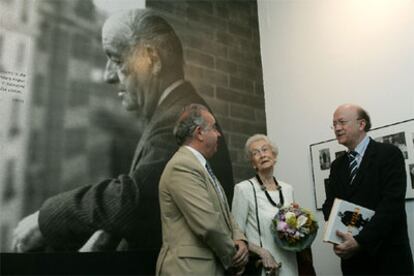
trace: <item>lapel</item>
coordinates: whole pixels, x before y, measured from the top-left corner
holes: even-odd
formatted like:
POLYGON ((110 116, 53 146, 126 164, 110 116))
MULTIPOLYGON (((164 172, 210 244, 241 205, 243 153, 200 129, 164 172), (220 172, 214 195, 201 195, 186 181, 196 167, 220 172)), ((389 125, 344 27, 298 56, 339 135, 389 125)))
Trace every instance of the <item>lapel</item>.
POLYGON ((147 142, 147 137, 148 135, 151 131, 147 124, 144 127, 144 131, 141 136, 137 145, 134 155, 132 163, 130 168, 129 175, 133 175, 133 173, 136 167, 138 162, 141 158, 142 153, 145 142, 147 142))
MULTIPOLYGON (((153 130, 157 122, 158 122, 164 118, 164 116, 173 116, 167 111, 175 104, 176 104, 179 99, 186 96, 185 93, 179 93, 175 91, 179 89, 181 90, 188 86, 188 82, 184 82, 184 83, 180 85, 175 88, 171 92, 155 110, 153 115, 149 121, 144 125, 144 130, 138 143, 135 151, 134 156, 130 169, 130 176, 137 166, 138 163, 141 158, 144 148, 147 142, 153 133, 153 130)), ((179 115, 178 114, 173 115, 179 115)))
POLYGON ((221 184, 217 178, 216 179, 218 183, 217 188, 219 188, 221 193, 224 197, 224 198, 218 194, 218 191, 216 191, 214 183, 212 183, 212 180, 208 176, 209 181, 212 186, 215 193, 215 195, 218 199, 218 201, 222 210, 224 217, 228 226, 230 230, 232 230, 232 226, 230 216, 230 211, 226 196, 226 194, 221 184))
MULTIPOLYGON (((216 185, 214 184, 212 179, 207 171, 198 160, 191 151, 184 147, 180 147, 179 152, 188 157, 192 159, 191 166, 197 166, 196 170, 200 171, 204 177, 207 181, 207 185, 211 200, 212 200, 214 205, 218 205, 221 210, 227 225, 230 231, 232 231, 232 226, 230 216, 230 210, 226 199, 223 200, 219 193, 216 189, 216 185)), ((221 191, 225 196, 225 193, 220 183, 217 178, 217 186, 221 191)))
POLYGON ((353 194, 360 189, 363 184, 365 176, 370 169, 376 157, 375 158, 376 154, 375 146, 376 148, 376 143, 374 140, 370 139, 370 141, 365 152, 358 170, 354 180, 351 186, 351 195, 353 194))
POLYGON ((340 189, 339 194, 345 195, 345 198, 348 198, 351 186, 349 183, 350 181, 350 174, 349 163, 347 154, 342 155, 344 156, 339 157, 338 162, 338 176, 336 180, 338 182, 340 189))

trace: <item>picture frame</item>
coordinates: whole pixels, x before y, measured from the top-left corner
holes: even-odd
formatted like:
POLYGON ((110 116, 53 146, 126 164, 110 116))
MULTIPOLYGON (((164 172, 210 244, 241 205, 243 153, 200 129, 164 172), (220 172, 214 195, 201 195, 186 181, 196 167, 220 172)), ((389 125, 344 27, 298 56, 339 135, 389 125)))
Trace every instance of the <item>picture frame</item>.
MULTIPOLYGON (((414 199, 414 118, 372 129, 369 131, 368 135, 378 142, 390 143, 400 148, 403 154, 405 161, 405 168, 407 172, 407 184, 406 199, 414 199)), ((336 139, 331 139, 315 143, 310 145, 310 152, 312 175, 314 190, 316 209, 320 210, 325 199, 325 188, 328 184, 329 178, 330 166, 331 162, 341 155, 346 153, 347 149, 336 141, 336 139)))

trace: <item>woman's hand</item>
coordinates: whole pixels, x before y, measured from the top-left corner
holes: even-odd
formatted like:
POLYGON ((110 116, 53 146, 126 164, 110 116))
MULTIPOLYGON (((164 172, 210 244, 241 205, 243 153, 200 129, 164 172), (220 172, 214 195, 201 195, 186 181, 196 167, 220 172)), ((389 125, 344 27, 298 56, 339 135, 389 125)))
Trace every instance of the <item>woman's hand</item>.
POLYGON ((269 251, 263 248, 260 249, 259 254, 263 263, 263 266, 267 275, 277 275, 276 271, 277 272, 281 265, 281 263, 278 263, 274 258, 269 251))

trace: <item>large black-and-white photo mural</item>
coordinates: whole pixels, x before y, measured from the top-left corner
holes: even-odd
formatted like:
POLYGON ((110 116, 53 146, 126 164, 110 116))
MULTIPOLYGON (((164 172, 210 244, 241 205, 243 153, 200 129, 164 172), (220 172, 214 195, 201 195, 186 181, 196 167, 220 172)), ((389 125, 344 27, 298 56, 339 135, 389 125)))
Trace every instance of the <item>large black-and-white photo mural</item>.
POLYGON ((68 251, 79 252, 97 231, 107 234, 108 250, 122 247, 125 239, 131 248, 158 251, 161 244, 158 197, 158 180, 166 163, 178 147, 171 131, 180 111, 185 105, 194 102, 206 105, 215 117, 222 135, 217 154, 211 162, 230 201, 235 183, 254 174, 245 158, 243 149, 246 139, 254 133, 266 133, 263 84, 256 1, 193 1, 43 0, 1 0, 0 5, 0 91, 0 209, 0 252, 25 252, 24 245, 15 245, 13 239, 14 231, 19 224, 36 225, 47 238, 26 251, 37 252, 53 252, 68 251), (123 213, 128 204, 138 204, 134 211, 123 213), (131 45, 142 45, 141 50, 131 50, 131 45))

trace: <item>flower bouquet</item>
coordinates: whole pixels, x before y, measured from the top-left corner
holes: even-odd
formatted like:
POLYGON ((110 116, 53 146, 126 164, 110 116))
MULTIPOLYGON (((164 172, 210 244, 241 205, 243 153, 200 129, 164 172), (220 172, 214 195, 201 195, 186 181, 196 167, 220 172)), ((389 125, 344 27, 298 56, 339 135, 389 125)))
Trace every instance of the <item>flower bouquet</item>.
POLYGON ((285 250, 297 252, 301 251, 310 246, 314 239, 315 239, 318 228, 318 224, 313 215, 310 211, 303 208, 300 208, 298 204, 292 204, 289 207, 281 208, 272 221, 272 230, 274 235, 274 239, 277 245, 285 250))

